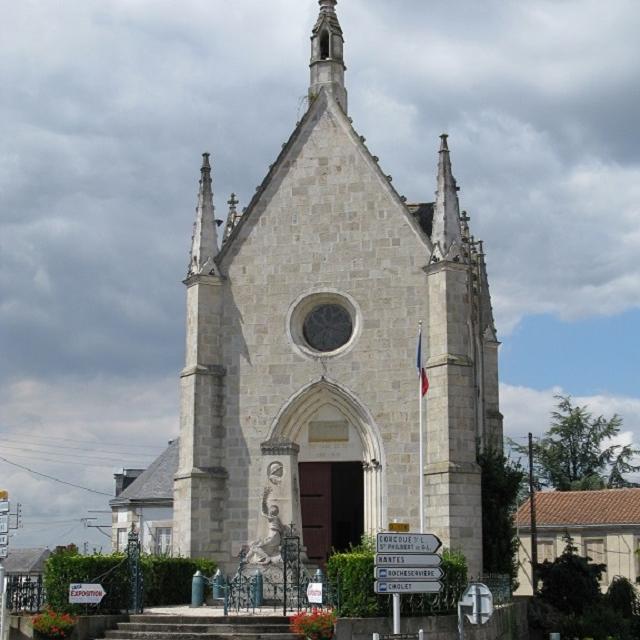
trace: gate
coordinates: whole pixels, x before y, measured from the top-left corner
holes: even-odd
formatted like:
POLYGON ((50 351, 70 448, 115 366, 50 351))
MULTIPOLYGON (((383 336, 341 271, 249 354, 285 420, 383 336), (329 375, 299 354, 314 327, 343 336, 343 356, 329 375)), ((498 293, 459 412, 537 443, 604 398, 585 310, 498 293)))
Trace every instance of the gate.
POLYGON ((254 610, 263 607, 269 607, 276 611, 280 607, 284 615, 310 607, 320 607, 334 604, 329 583, 319 569, 312 575, 302 561, 302 552, 300 538, 292 523, 282 537, 280 552, 280 560, 265 566, 259 565, 251 565, 246 562, 246 553, 242 550, 238 568, 234 576, 227 579, 224 585, 224 602, 226 611, 254 610), (320 582, 323 586, 323 603, 309 604, 307 596, 307 588, 310 582, 320 582))

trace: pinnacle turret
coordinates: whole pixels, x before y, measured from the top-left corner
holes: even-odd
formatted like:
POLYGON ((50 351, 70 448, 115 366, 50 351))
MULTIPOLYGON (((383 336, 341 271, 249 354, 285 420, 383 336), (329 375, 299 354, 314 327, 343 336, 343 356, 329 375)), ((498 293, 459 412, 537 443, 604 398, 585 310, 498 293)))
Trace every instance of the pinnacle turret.
POLYGON ((188 272, 188 276, 199 274, 216 274, 214 259, 218 252, 217 235, 217 225, 214 213, 211 168, 209 160, 210 153, 203 153, 203 157, 196 212, 188 272))
POLYGON ((461 231, 459 205, 457 192, 458 188, 452 173, 449 149, 447 139, 447 134, 442 134, 439 155, 436 198, 434 209, 432 237, 432 242, 434 246, 434 258, 439 259, 447 259, 460 260, 461 244, 461 231))
POLYGON ((347 109, 347 94, 344 82, 344 72, 347 68, 344 64, 343 55, 344 37, 335 10, 337 0, 319 0, 320 9, 318 18, 312 31, 311 42, 310 79, 309 98, 314 99, 322 88, 332 94, 346 113, 347 109))

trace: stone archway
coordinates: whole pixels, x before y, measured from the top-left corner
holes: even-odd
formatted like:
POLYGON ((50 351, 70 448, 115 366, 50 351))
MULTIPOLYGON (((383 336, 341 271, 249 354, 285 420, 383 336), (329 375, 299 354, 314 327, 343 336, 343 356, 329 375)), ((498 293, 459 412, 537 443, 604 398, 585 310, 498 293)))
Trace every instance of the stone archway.
POLYGON ((380 433, 370 413, 352 392, 336 382, 323 378, 302 388, 287 401, 271 425, 268 441, 294 443, 300 448, 299 459, 306 462, 330 460, 356 460, 362 464, 363 473, 364 529, 365 533, 373 534, 383 527, 387 509, 384 487, 384 450, 380 433))

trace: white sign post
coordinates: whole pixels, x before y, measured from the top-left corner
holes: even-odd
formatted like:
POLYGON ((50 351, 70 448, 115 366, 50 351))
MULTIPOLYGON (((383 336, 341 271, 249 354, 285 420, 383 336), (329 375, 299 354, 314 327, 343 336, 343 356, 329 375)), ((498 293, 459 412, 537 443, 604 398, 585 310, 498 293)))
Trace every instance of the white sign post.
POLYGON ((0 565, 0 640, 4 640, 5 636, 6 616, 6 592, 5 575, 5 571, 4 567, 0 565))
POLYGON ((99 604, 106 594, 106 593, 101 584, 73 583, 69 587, 69 603, 74 604, 99 604))
POLYGON ((435 552, 441 547, 441 542, 436 535, 429 533, 386 532, 378 533, 376 539, 375 578, 374 589, 376 593, 393 594, 393 634, 400 634, 400 593, 438 593, 442 586, 438 579, 443 575, 439 567, 441 559, 435 552))

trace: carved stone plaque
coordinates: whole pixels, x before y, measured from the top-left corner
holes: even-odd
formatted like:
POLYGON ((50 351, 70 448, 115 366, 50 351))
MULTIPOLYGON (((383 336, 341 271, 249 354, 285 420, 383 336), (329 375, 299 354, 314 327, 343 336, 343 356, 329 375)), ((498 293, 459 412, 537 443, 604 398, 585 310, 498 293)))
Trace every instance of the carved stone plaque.
POLYGON ((311 443, 334 442, 349 442, 349 425, 347 421, 310 421, 308 427, 308 441, 311 443))

